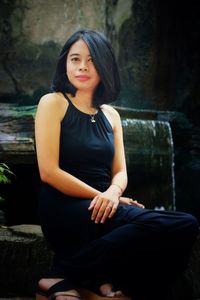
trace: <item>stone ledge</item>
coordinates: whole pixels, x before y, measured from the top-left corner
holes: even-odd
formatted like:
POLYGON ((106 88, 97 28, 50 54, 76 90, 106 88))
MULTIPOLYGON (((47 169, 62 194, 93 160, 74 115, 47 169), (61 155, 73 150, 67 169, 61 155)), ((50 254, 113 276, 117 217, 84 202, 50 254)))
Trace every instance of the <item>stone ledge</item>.
MULTIPOLYGON (((35 299, 27 297, 34 297, 37 283, 39 278, 41 278, 44 273, 49 270, 52 262, 52 253, 49 247, 45 241, 39 225, 29 225, 24 224, 10 227, 0 226, 0 266, 1 264, 0 273, 0 297, 6 297, 4 298, 0 298, 0 300, 30 300, 35 299)), ((176 300, 191 299, 200 300, 200 234, 193 249, 189 267, 183 275, 175 289, 176 300), (185 295, 189 293, 189 298, 185 298, 185 295)))
POLYGON ((0 266, 1 264, 0 273, 0 297, 17 297, 24 296, 29 297, 34 296, 37 283, 39 278, 50 268, 52 260, 52 253, 44 239, 39 225, 27 225, 26 224, 8 227, 2 226, 0 228, 0 266))

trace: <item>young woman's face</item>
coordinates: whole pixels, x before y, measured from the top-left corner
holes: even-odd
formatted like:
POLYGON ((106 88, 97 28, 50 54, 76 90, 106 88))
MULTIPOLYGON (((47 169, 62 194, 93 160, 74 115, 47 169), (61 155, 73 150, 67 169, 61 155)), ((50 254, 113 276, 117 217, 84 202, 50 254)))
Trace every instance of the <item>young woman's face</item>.
POLYGON ((79 90, 85 90, 94 91, 95 89, 98 85, 100 81, 100 78, 96 70, 94 65, 87 45, 84 41, 80 39, 72 45, 69 51, 66 64, 67 74, 69 81, 79 90))

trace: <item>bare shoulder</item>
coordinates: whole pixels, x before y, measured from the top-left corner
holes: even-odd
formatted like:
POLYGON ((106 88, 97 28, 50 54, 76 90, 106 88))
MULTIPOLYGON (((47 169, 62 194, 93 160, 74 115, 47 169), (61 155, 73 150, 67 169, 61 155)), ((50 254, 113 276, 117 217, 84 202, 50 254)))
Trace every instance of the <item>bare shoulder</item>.
POLYGON ((53 92, 54 93, 49 93, 42 96, 39 101, 39 105, 51 106, 55 106, 61 104, 59 103, 63 103, 63 97, 61 93, 53 92))
POLYGON ((121 119, 119 114, 117 110, 112 106, 107 104, 103 104, 101 107, 102 110, 107 117, 110 121, 111 123, 113 128, 122 121, 121 120, 121 119))
POLYGON ((103 111, 108 113, 114 117, 119 118, 120 118, 120 116, 117 110, 112 106, 107 104, 103 104, 101 107, 101 108, 103 111))
POLYGON ((62 93, 52 92, 54 93, 49 93, 42 96, 39 101, 37 110, 39 111, 43 111, 47 113, 51 113, 52 111, 54 114, 58 114, 62 119, 62 115, 64 115, 65 111, 68 106, 68 103, 63 96, 62 93))

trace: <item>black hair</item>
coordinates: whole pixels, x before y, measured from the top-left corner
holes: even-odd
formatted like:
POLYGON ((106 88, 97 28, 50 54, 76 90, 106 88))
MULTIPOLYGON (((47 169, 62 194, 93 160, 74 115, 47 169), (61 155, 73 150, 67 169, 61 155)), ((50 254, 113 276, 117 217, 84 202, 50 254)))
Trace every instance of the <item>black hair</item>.
POLYGON ((86 43, 89 49, 95 67, 99 75, 101 80, 95 91, 94 96, 93 102, 95 106, 98 106, 105 103, 109 103, 115 101, 119 94, 121 87, 119 72, 116 60, 113 49, 109 41, 103 33, 94 30, 88 29, 82 29, 73 33, 71 36, 66 42, 61 51, 56 68, 51 87, 51 90, 55 92, 69 93, 74 97, 76 93, 76 88, 71 84, 67 76, 66 64, 67 56, 72 45, 76 42, 81 39, 86 43))

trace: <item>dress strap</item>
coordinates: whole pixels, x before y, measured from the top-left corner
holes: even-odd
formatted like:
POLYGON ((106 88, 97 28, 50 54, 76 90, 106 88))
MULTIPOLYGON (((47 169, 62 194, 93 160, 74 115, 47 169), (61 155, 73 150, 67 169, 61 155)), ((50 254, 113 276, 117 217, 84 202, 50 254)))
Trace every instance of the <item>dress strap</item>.
POLYGON ((67 95, 63 92, 63 95, 67 101, 68 101, 71 106, 72 102, 67 95))
MULTIPOLYGON (((65 98, 69 103, 72 107, 74 107, 78 110, 80 111, 73 103, 67 95, 63 92, 62 93, 65 98)), ((96 107, 97 110, 102 112, 102 110, 99 105, 96 107)))

